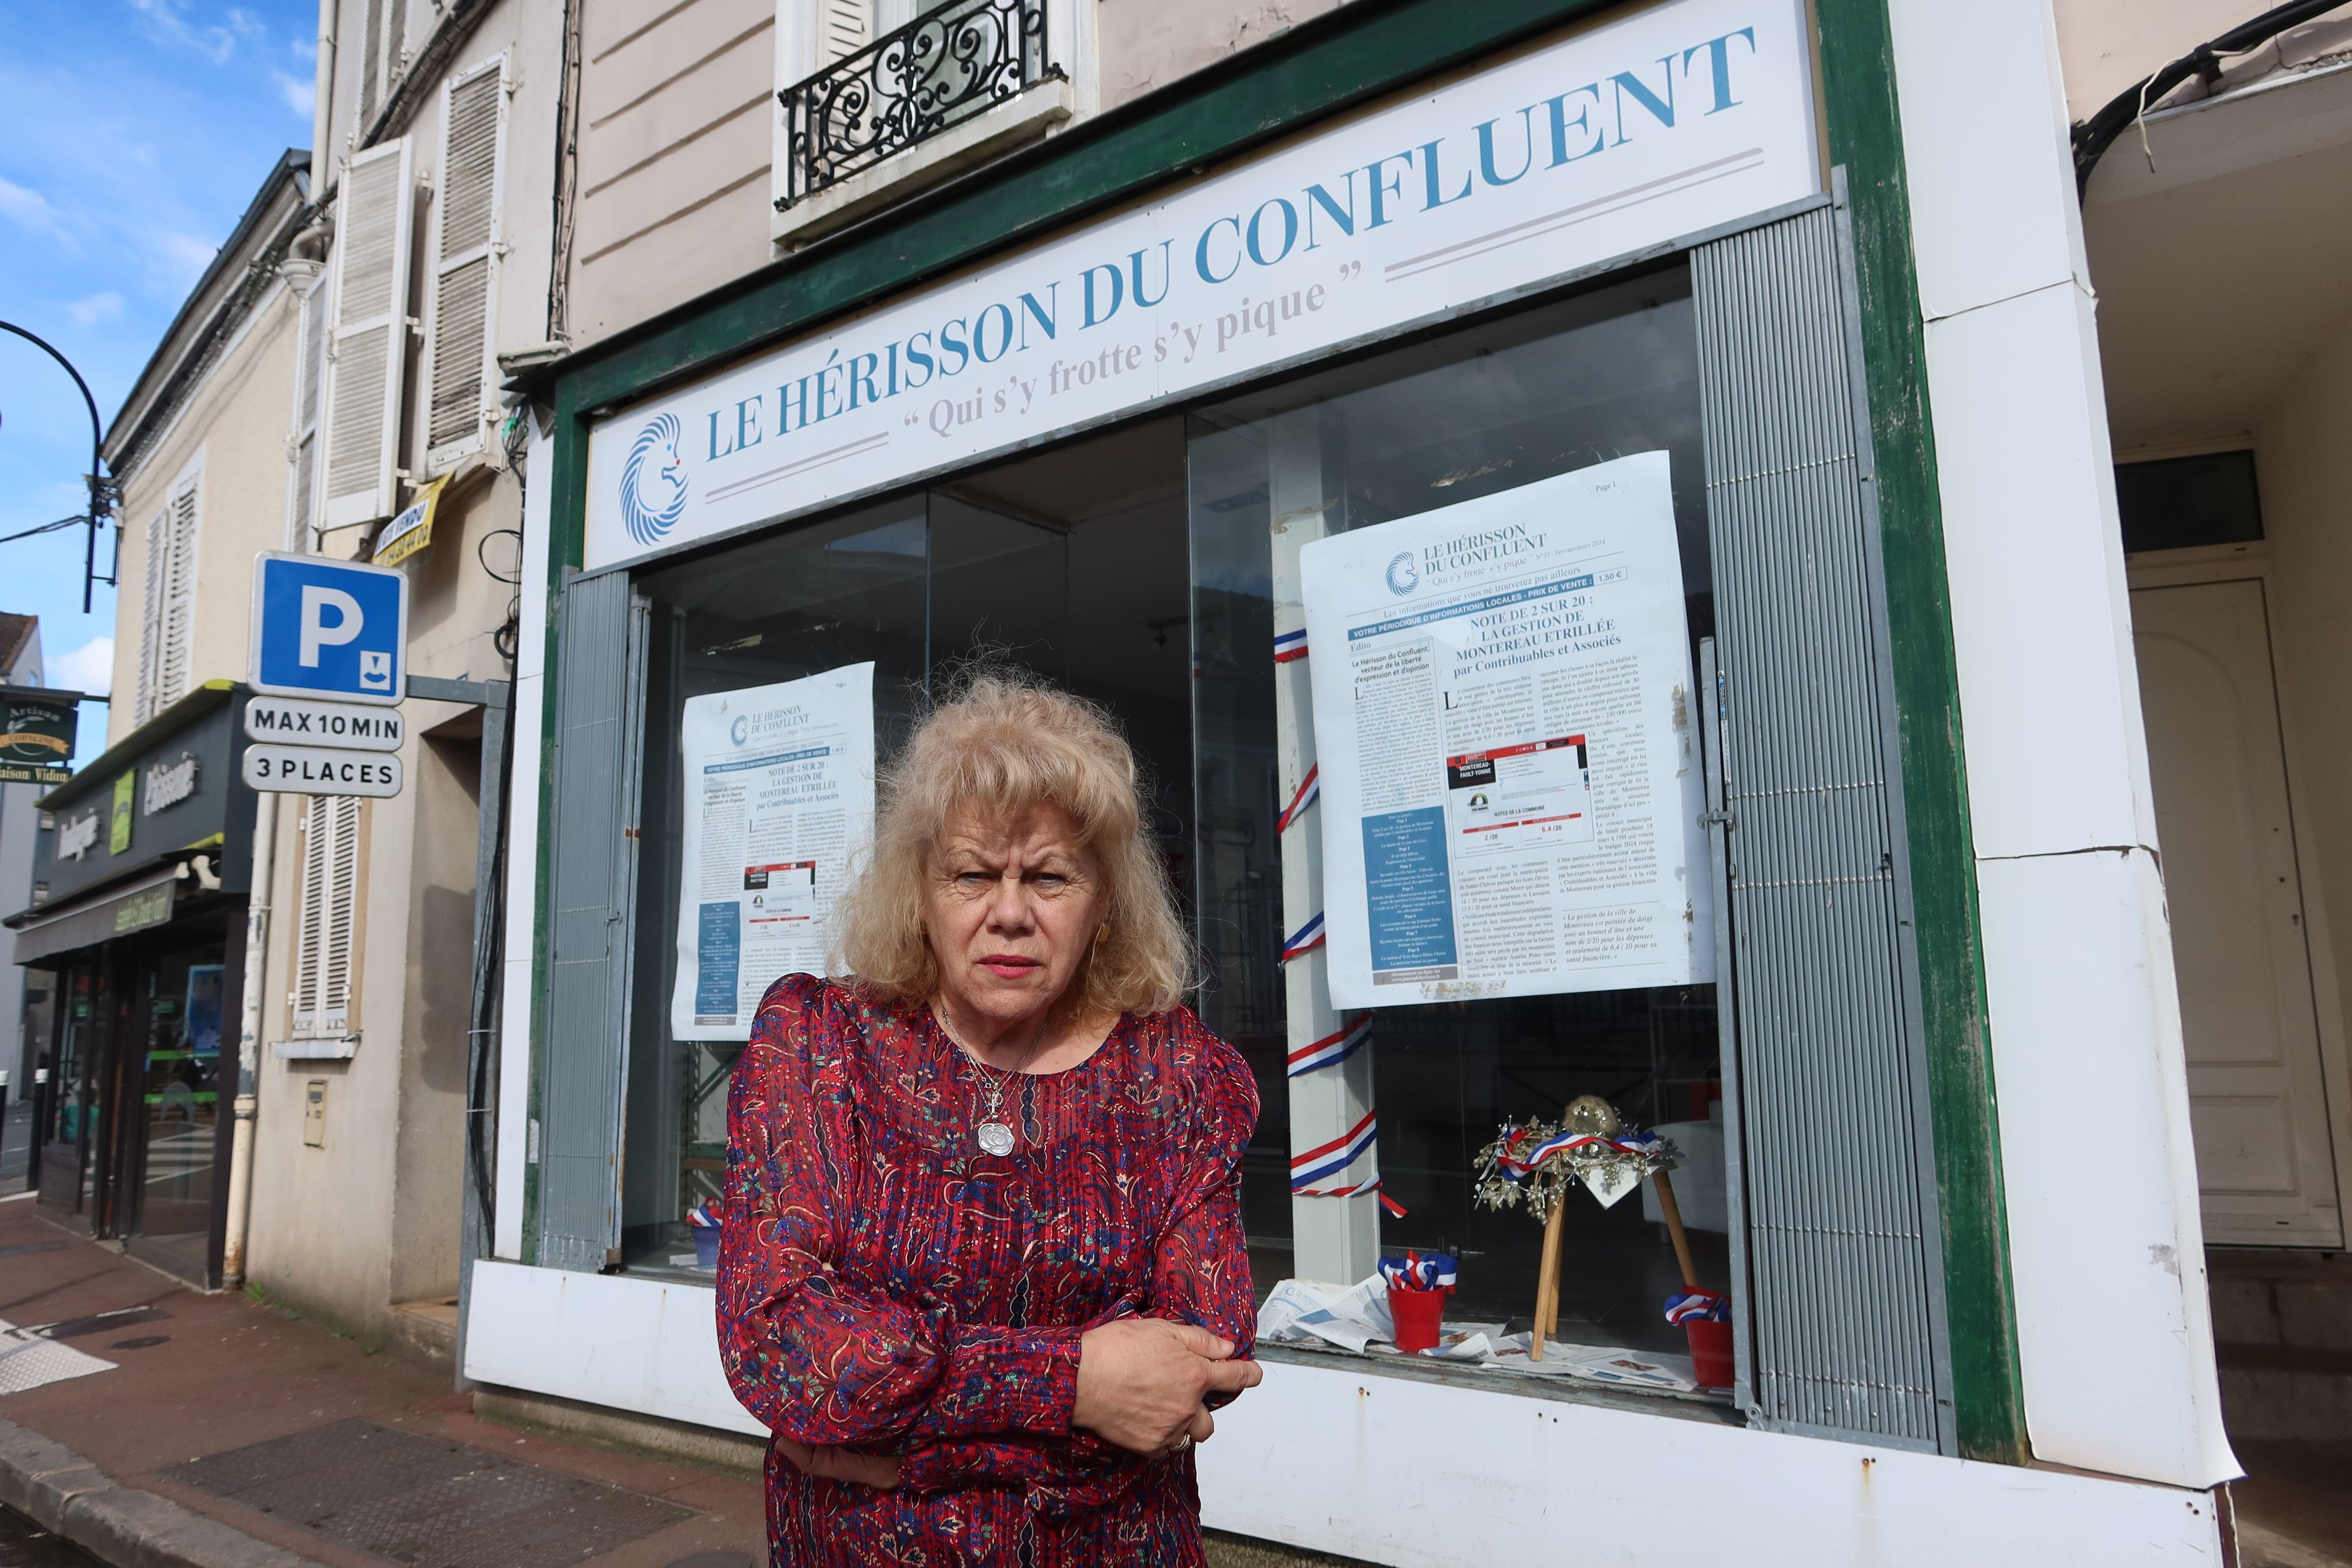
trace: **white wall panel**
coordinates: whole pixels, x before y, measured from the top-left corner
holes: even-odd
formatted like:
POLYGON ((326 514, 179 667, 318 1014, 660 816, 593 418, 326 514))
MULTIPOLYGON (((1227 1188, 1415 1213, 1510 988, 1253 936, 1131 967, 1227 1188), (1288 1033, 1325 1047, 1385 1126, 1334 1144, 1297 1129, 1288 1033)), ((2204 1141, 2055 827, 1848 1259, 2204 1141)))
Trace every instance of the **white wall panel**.
POLYGON ((2179 1155, 2189 1147, 2189 1111, 2162 888, 2152 856, 2138 850, 1983 863, 1979 870, 2010 1234, 2029 1426, 2036 1456, 2092 1469, 2206 1486, 2240 1473, 2221 1426, 2194 1165, 2179 1155))

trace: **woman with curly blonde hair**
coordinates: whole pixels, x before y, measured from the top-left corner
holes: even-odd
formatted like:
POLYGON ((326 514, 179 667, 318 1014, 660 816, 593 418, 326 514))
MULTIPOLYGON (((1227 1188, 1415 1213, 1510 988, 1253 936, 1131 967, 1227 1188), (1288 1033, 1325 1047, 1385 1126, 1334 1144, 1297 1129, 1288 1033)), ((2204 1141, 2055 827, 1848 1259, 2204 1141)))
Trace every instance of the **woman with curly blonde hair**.
POLYGON ((773 1568, 923 1563, 1181 1566, 1202 1562, 1191 1447, 1213 1433, 1212 1408, 1260 1381, 1249 1355, 1255 1310, 1238 1206, 1238 1166, 1258 1110, 1249 1069, 1182 1005, 1192 964, 1161 862, 1147 833, 1134 754, 1103 710, 1024 676, 982 668, 930 713, 883 779, 873 852, 835 907, 838 978, 789 975, 768 991, 733 1084, 719 1294, 721 1352, 738 1397, 772 1429, 767 1501, 773 1568))

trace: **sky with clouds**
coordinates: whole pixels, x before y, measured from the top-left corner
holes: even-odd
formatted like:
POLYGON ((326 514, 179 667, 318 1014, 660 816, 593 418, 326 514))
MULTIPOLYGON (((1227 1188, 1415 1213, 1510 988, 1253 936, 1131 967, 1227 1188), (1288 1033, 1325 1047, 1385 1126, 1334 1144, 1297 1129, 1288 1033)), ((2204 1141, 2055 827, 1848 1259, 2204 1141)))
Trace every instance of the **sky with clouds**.
MULTIPOLYGON (((186 296, 285 151, 310 143, 317 0, 6 0, 0 4, 0 318, 47 339, 81 372, 109 422, 186 296)), ((89 458, 89 420, 73 383, 42 353, 11 334, 0 333, 0 536, 82 511, 89 458)), ((50 684, 89 690, 104 689, 114 631, 113 592, 100 584, 90 615, 81 613, 83 531, 76 529, 0 543, 0 610, 38 615, 50 684)), ((80 761, 103 749, 104 710, 90 704, 82 712, 80 761)))

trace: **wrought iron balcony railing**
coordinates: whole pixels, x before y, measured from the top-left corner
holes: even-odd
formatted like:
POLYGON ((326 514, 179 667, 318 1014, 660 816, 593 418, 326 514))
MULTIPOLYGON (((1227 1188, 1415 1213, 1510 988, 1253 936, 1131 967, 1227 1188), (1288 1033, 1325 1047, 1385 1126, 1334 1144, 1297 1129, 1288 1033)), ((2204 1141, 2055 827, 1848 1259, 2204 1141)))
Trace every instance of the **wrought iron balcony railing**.
POLYGON ((786 187, 774 205, 782 209, 1003 102, 1060 69, 1047 63, 1045 0, 952 0, 780 93, 788 124, 786 187))

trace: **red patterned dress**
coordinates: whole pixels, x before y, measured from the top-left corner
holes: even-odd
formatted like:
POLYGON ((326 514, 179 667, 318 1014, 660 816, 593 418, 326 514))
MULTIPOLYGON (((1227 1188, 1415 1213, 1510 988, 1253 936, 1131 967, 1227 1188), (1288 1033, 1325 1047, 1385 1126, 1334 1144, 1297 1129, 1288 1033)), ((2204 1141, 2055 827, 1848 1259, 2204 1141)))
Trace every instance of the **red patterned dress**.
POLYGON ((902 1484, 895 1492, 807 1477, 772 1449, 766 1464, 772 1568, 865 1568, 868 1565, 1180 1568, 1202 1563, 1192 1457, 1140 1458, 1070 1426, 1083 1329, 1126 1315, 1194 1322, 1248 1350, 1255 1314, 1238 1206, 1239 1161, 1257 1115, 1255 1086, 1244 1060, 1186 1010, 1123 1018, 1093 1057, 1065 1073, 1013 1078, 1002 1110, 1020 1140, 1007 1158, 984 1154, 973 1139, 985 1102, 981 1077, 928 1012, 880 1007, 854 987, 793 974, 770 988, 731 1086, 726 1206, 718 1274, 720 1353, 736 1396, 772 1430, 809 1445, 843 1445, 900 1457, 902 1484))

